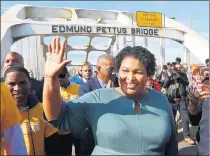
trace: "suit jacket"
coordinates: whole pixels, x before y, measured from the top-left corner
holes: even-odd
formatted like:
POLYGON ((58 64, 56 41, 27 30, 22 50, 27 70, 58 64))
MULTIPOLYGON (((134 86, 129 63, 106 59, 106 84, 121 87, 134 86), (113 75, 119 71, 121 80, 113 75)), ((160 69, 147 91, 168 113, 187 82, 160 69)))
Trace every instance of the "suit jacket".
POLYGON ((91 77, 93 78, 89 78, 91 79, 87 81, 87 82, 80 86, 79 91, 79 95, 81 96, 96 89, 98 89, 102 88, 97 78, 95 77, 91 77))
POLYGON ((36 78, 31 78, 31 84, 30 93, 35 94, 40 102, 42 102, 43 88, 43 83, 41 81, 34 79, 36 78))
MULTIPOLYGON (((98 79, 96 78, 98 77, 92 77, 92 78, 82 85, 80 86, 79 91, 79 95, 81 96, 96 89, 99 89, 103 87, 101 86, 98 79)), ((119 87, 118 80, 118 78, 115 78, 114 81, 114 85, 115 87, 119 87)))
POLYGON ((118 78, 119 77, 115 77, 114 80, 114 85, 115 87, 119 87, 118 78))

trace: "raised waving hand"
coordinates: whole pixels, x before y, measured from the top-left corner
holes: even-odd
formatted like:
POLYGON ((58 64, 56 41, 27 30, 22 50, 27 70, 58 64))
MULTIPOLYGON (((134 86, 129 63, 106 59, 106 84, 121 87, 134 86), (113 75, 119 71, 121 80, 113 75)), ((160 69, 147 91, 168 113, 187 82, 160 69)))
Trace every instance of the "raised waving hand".
POLYGON ((60 37, 58 36, 56 37, 54 37, 51 44, 48 45, 47 60, 46 58, 45 69, 45 77, 58 77, 59 74, 66 65, 72 61, 70 60, 63 60, 65 50, 67 42, 66 39, 60 45, 60 37))

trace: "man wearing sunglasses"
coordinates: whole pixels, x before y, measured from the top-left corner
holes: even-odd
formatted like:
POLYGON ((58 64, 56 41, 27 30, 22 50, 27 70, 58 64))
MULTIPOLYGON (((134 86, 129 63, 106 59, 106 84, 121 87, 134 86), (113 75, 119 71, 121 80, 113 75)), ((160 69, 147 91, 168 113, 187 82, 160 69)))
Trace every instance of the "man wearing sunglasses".
POLYGON ((67 67, 64 67, 63 71, 59 74, 58 79, 59 77, 60 86, 60 90, 62 99, 65 101, 67 101, 75 99, 78 95, 78 91, 79 85, 72 83, 70 83, 69 79, 69 75, 67 67))
MULTIPOLYGON (((78 95, 78 90, 79 86, 78 84, 70 83, 69 79, 69 75, 67 67, 64 67, 62 72, 58 76, 60 84, 60 90, 61 96, 64 101, 69 101, 75 99, 78 95)), ((72 135, 72 133, 59 131, 58 133, 59 135, 59 144, 58 144, 60 151, 60 155, 72 155, 72 146, 74 143, 75 149, 75 153, 77 156, 80 152, 80 139, 79 139, 72 135)))
MULTIPOLYGON (((96 89, 103 88, 109 88, 118 86, 115 75, 115 63, 114 58, 110 55, 102 55, 98 58, 97 62, 96 69, 97 67, 96 76, 91 78, 87 82, 80 86, 79 91, 79 95, 81 96, 96 89)), ((84 137, 81 143, 81 154, 86 155, 91 155, 92 152, 95 146, 95 143, 93 135, 91 128, 87 128, 84 134, 84 137)))

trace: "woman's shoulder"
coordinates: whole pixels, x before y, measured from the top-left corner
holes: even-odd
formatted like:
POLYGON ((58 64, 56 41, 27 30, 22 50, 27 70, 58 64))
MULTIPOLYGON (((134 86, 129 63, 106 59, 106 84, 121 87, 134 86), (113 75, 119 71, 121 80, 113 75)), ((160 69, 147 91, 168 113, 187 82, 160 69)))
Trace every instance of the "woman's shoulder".
POLYGON ((105 94, 109 92, 113 93, 117 93, 116 92, 115 88, 101 88, 94 90, 97 91, 101 93, 105 94))
POLYGON ((168 112, 170 108, 170 105, 166 96, 167 95, 162 94, 162 93, 155 90, 150 90, 150 94, 149 96, 150 100, 149 100, 152 105, 157 108, 162 110, 166 110, 168 112))
POLYGON ((153 89, 149 89, 149 95, 153 97, 155 98, 153 99, 158 98, 164 98, 166 96, 161 92, 157 91, 153 89))
POLYGON ((101 89, 96 89, 83 95, 83 96, 79 97, 73 101, 76 102, 82 102, 82 101, 84 102, 99 103, 107 101, 107 99, 111 100, 119 96, 115 90, 114 88, 99 88, 101 89))
POLYGON ((149 98, 153 101, 158 102, 162 104, 168 104, 168 101, 166 95, 165 95, 162 93, 158 91, 151 89, 149 89, 149 98))
POLYGON ((93 91, 88 94, 90 94, 94 95, 101 99, 106 98, 110 98, 115 97, 119 95, 115 89, 116 88, 99 88, 101 89, 96 89, 93 91))

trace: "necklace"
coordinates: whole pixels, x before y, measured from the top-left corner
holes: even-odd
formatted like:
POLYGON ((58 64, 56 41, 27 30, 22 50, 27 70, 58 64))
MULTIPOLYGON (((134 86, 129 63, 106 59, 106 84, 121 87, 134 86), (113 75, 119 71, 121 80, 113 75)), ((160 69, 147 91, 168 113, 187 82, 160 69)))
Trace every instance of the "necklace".
POLYGON ((142 105, 136 100, 134 100, 133 104, 133 108, 138 115, 141 115, 142 114, 141 109, 142 109, 142 105))
MULTIPOLYGON (((142 105, 137 99, 133 99, 133 108, 138 115, 141 115, 142 113, 142 105)), ((143 97, 147 97, 150 90, 149 89, 145 89, 145 93, 143 97)))
MULTIPOLYGON (((138 115, 141 115, 142 113, 141 108, 142 110, 142 104, 136 99, 141 99, 139 98, 136 97, 136 98, 133 97, 129 99, 133 100, 133 108, 138 115)), ((151 89, 145 88, 145 92, 144 93, 141 97, 141 98, 145 98, 146 97, 147 99, 148 95, 148 94, 150 90, 151 89)), ((125 96, 125 95, 120 88, 115 88, 116 91, 122 95, 125 96)))

